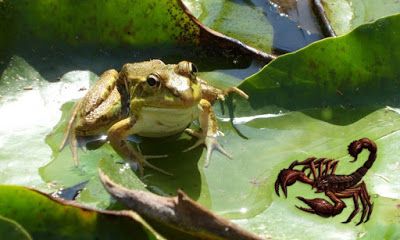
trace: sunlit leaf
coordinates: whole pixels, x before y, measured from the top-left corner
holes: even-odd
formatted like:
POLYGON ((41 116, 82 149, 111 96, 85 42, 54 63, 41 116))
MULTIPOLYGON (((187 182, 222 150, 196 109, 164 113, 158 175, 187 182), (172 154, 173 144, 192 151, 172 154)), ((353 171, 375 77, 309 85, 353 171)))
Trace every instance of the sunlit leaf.
POLYGON ((339 35, 341 35, 348 32, 353 29, 365 23, 369 23, 382 17, 398 13, 400 12, 400 3, 396 0, 382 0, 378 1, 374 0, 323 0, 322 2, 325 8, 328 17, 335 31, 339 35))
POLYGON ((29 234, 20 224, 13 220, 0 216, 0 236, 4 236, 3 237, 7 236, 7 239, 12 240, 32 240, 32 238, 29 234))
MULTIPOLYGON (((134 236, 139 239, 162 239, 140 216, 133 212, 125 211, 116 212, 104 211, 97 211, 85 208, 81 208, 76 205, 70 205, 66 202, 58 202, 43 194, 26 188, 14 186, 3 186, 0 186, 0 213, 2 216, 15 221, 24 226, 34 239, 126 239, 127 236, 134 236)), ((1 236, 10 239, 11 235, 6 234, 1 236)))
POLYGON ((251 46, 266 52, 288 52, 296 50, 322 38, 322 36, 319 32, 319 27, 313 15, 308 1, 298 1, 276 0, 272 1, 258 0, 253 0, 249 1, 239 0, 234 1, 228 0, 182 0, 193 14, 204 24, 212 29, 239 40, 251 46))

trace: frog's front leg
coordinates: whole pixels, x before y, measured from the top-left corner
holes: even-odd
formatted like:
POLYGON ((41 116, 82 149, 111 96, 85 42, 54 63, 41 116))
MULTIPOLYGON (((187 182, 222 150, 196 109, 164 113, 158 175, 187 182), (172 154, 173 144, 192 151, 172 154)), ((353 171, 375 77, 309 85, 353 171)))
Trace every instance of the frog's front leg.
POLYGON ((137 133, 139 129, 135 125, 137 121, 134 117, 129 117, 114 124, 108 131, 108 139, 111 145, 118 154, 122 157, 127 160, 131 163, 137 164, 141 176, 143 176, 144 172, 143 166, 147 166, 151 168, 167 175, 172 175, 172 174, 161 169, 153 165, 146 160, 148 159, 155 158, 166 157, 166 155, 147 156, 143 155, 138 151, 134 148, 131 145, 127 140, 127 136, 137 133))
POLYGON ((231 159, 232 158, 219 143, 216 138, 220 135, 223 135, 218 129, 216 117, 211 105, 209 101, 202 99, 199 104, 200 112, 199 116, 200 130, 196 131, 189 129, 184 130, 189 134, 198 138, 195 144, 183 151, 188 151, 200 145, 204 144, 207 148, 207 152, 205 164, 206 168, 208 165, 213 151, 217 150, 226 156, 231 159))
POLYGON ((201 79, 199 79, 200 83, 201 83, 202 97, 212 103, 213 103, 217 100, 225 101, 225 96, 229 95, 231 93, 235 93, 244 98, 247 99, 249 98, 247 94, 238 88, 236 87, 230 87, 224 90, 214 87, 210 85, 205 81, 201 79))

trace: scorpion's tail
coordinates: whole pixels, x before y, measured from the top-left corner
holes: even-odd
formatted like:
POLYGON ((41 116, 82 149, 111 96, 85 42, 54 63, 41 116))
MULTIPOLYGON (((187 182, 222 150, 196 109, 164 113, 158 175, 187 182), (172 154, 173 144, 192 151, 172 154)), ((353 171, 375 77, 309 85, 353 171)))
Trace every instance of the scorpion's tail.
POLYGON ((357 182, 361 180, 361 179, 367 172, 370 169, 376 158, 377 151, 377 147, 375 143, 371 140, 367 138, 363 138, 352 142, 348 147, 348 151, 351 156, 355 158, 352 162, 356 161, 359 153, 364 149, 368 149, 370 153, 367 161, 359 168, 353 173, 351 175, 354 179, 357 182))

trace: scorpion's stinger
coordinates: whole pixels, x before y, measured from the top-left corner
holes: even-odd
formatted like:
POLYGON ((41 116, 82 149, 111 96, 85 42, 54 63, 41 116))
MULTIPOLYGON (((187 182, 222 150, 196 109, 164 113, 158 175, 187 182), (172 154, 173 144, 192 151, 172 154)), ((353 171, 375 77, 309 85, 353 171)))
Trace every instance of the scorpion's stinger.
POLYGON ((359 140, 358 140, 351 142, 348 146, 348 151, 349 155, 350 155, 355 159, 350 162, 355 162, 357 159, 358 155, 362 150, 362 145, 359 140))

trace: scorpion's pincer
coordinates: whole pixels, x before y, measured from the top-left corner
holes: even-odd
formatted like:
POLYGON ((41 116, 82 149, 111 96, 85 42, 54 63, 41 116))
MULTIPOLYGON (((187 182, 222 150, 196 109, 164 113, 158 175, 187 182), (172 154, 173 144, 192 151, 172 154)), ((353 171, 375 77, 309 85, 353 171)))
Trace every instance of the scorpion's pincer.
POLYGON ((275 183, 275 191, 278 196, 280 196, 279 191, 279 187, 280 185, 286 198, 287 196, 287 187, 293 184, 298 180, 304 178, 305 176, 304 172, 298 170, 288 169, 284 169, 282 170, 281 170, 275 183))
POLYGON ((320 198, 310 199, 306 199, 300 196, 296 197, 302 201, 310 207, 311 208, 307 208, 296 206, 299 209, 307 212, 316 214, 325 217, 329 217, 334 216, 341 213, 345 206, 345 204, 339 204, 336 206, 333 205, 324 199, 320 198))

